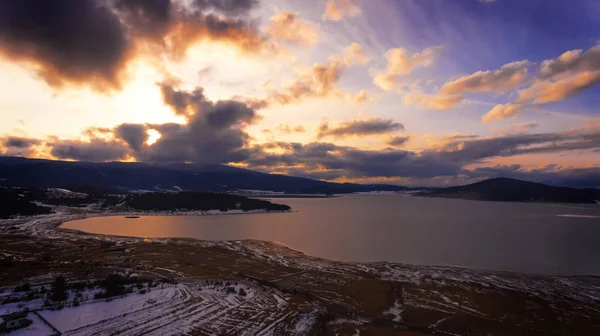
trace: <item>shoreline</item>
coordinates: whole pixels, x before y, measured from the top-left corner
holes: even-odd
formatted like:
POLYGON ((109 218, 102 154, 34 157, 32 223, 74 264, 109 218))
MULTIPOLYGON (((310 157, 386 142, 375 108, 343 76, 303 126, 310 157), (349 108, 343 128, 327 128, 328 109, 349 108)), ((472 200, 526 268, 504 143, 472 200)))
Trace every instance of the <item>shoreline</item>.
MULTIPOLYGON (((196 242, 200 245, 212 244, 214 245, 235 243, 248 244, 256 243, 270 246, 274 246, 288 250, 297 258, 300 256, 312 261, 318 260, 322 263, 334 265, 344 265, 354 267, 364 265, 381 266, 417 267, 444 270, 461 270, 489 274, 501 274, 548 278, 557 277, 596 277, 600 278, 600 274, 568 274, 556 273, 550 274, 523 272, 501 269, 495 269, 481 268, 474 266, 437 264, 416 264, 388 261, 347 261, 333 260, 308 254, 279 242, 255 239, 209 240, 190 237, 149 237, 116 235, 88 232, 84 230, 60 227, 65 223, 75 221, 84 220, 89 218, 106 217, 137 216, 145 217, 176 216, 211 216, 244 215, 297 212, 295 210, 277 211, 219 212, 203 211, 159 212, 91 212, 79 213, 80 208, 67 208, 73 210, 78 210, 77 213, 60 213, 59 216, 69 216, 68 220, 60 217, 45 224, 55 232, 60 233, 73 233, 80 237, 84 236, 109 241, 116 239, 123 240, 148 241, 164 243, 177 243, 177 241, 196 242)), ((53 214, 6 220, 0 220, 0 234, 2 234, 3 221, 11 221, 32 218, 44 220, 53 214)))
MULTIPOLYGON (((411 331, 426 335, 441 334, 487 334, 493 331, 497 335, 527 334, 532 332, 551 335, 558 330, 567 334, 586 335, 593 330, 600 333, 596 321, 600 320, 600 277, 583 275, 563 276, 535 275, 505 271, 489 271, 453 266, 433 266, 380 262, 338 262, 311 256, 278 243, 256 240, 210 241, 191 238, 159 238, 149 240, 145 238, 97 234, 59 227, 65 222, 84 218, 113 216, 117 214, 64 208, 54 214, 0 221, 0 255, 14 256, 15 268, 0 268, 0 289, 11 288, 24 283, 49 284, 58 274, 75 281, 103 278, 114 273, 136 274, 158 280, 167 278, 180 283, 183 288, 197 288, 209 282, 246 281, 258 293, 268 293, 260 300, 270 299, 271 305, 256 305, 256 314, 284 309, 278 316, 280 334, 291 334, 298 324, 309 326, 310 332, 297 335, 354 335, 356 330, 369 334, 385 335, 400 331, 411 331), (293 316, 312 316, 310 320, 298 319, 293 316), (281 299, 273 301, 271 292, 281 299), (522 311, 515 315, 511 311, 522 311)), ((225 306, 215 311, 216 316, 237 319, 246 312, 225 306)), ((127 314, 112 319, 110 323, 126 324, 127 314)), ((193 307, 196 301, 180 303, 186 307, 193 307)), ((153 330, 150 323, 143 330, 153 330)), ((259 325, 262 320, 249 320, 259 325)), ((209 324, 197 328, 213 326, 209 324)))

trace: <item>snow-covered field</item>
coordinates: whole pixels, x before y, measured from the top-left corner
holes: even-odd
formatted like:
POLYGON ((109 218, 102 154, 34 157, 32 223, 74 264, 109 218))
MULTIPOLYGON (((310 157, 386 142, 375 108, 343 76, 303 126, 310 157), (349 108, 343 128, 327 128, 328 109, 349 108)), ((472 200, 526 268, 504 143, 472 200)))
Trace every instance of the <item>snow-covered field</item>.
POLYGON ((249 283, 226 284, 220 281, 218 285, 208 282, 198 282, 185 284, 167 285, 144 294, 137 293, 111 300, 97 300, 82 304, 77 307, 70 307, 59 310, 41 310, 40 314, 65 335, 103 335, 108 334, 131 335, 183 335, 192 331, 199 334, 214 335, 262 335, 287 334, 304 335, 309 331, 312 317, 311 313, 303 314, 289 308, 284 294, 268 289, 257 287, 249 283), (290 329, 289 333, 283 331, 290 329))
POLYGON ((12 331, 7 335, 12 336, 47 336, 54 335, 54 331, 35 314, 33 313, 28 313, 27 319, 31 320, 32 324, 25 328, 12 331))

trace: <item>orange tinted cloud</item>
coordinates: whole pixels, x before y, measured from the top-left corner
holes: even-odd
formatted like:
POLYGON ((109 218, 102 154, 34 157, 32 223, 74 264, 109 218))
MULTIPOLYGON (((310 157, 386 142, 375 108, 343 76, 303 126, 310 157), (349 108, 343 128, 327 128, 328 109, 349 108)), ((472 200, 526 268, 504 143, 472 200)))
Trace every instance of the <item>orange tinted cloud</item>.
POLYGON ((387 51, 385 55, 388 63, 386 69, 382 70, 372 70, 373 83, 382 89, 388 91, 394 89, 399 78, 410 73, 417 68, 422 67, 426 67, 432 65, 441 48, 440 46, 427 48, 418 53, 410 55, 405 49, 399 48, 394 48, 387 51))
POLYGON ((374 118, 350 120, 350 121, 343 122, 333 126, 326 122, 320 125, 318 136, 320 138, 331 136, 337 138, 342 138, 350 136, 362 136, 386 134, 389 133, 403 130, 404 126, 400 123, 394 121, 390 119, 374 118))
POLYGON ((317 26, 297 17, 297 13, 282 11, 271 17, 271 25, 267 28, 266 33, 268 36, 278 41, 307 46, 313 45, 318 41, 319 37, 318 27, 317 26))
POLYGON ((354 94, 348 94, 347 96, 350 102, 356 103, 357 104, 361 104, 370 101, 374 100, 374 98, 365 90, 360 90, 360 91, 354 94))
POLYGON ((600 82, 600 68, 595 71, 588 71, 576 73, 570 73, 553 80, 536 81, 529 87, 523 90, 519 91, 518 101, 530 101, 534 104, 545 104, 564 100, 600 82))
POLYGON ((424 108, 436 110, 446 110, 450 109, 454 107, 463 100, 463 97, 459 95, 449 94, 445 94, 427 95, 414 91, 404 95, 403 100, 406 105, 411 105, 416 104, 424 108))
POLYGON ((502 134, 515 133, 522 133, 535 128, 539 125, 535 122, 530 122, 528 123, 516 124, 504 127, 498 128, 498 132, 502 134))
POLYGON ((487 122, 514 117, 528 106, 539 105, 561 101, 573 96, 600 83, 600 43, 585 52, 579 49, 567 51, 554 59, 546 60, 541 63, 538 75, 531 85, 519 91, 516 102, 503 105, 498 105, 485 115, 482 121, 487 122))
POLYGON ((522 111, 524 107, 520 104, 512 104, 500 104, 493 107, 487 114, 482 117, 482 123, 488 123, 497 120, 512 118, 514 117, 522 111))
MULTIPOLYGON (((274 103, 279 104, 287 104, 296 103, 307 98, 341 98, 346 95, 337 88, 337 84, 348 67, 357 63, 363 63, 369 61, 359 44, 353 42, 350 46, 346 47, 342 55, 331 56, 326 63, 318 63, 306 69, 299 71, 299 76, 289 85, 285 89, 271 92, 269 96, 264 102, 266 104, 274 103)), ((364 95, 359 92, 358 96, 359 100, 364 95)), ((355 98, 355 96, 350 97, 355 98)))
POLYGON ((528 68, 533 64, 526 60, 515 62, 507 64, 496 70, 490 71, 478 71, 470 75, 462 77, 450 82, 445 83, 439 91, 449 94, 459 94, 467 92, 498 92, 502 93, 515 88, 527 78, 528 72, 528 68))
POLYGON ((325 10, 324 14, 324 18, 330 20, 335 21, 339 21, 345 17, 353 17, 361 14, 363 11, 350 0, 328 0, 325 10))

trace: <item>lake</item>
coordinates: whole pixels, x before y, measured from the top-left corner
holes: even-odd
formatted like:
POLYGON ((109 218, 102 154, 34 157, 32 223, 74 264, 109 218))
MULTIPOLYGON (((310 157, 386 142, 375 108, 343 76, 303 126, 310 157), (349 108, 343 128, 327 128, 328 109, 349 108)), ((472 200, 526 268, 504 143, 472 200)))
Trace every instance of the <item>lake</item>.
POLYGON ((504 270, 543 274, 600 274, 600 205, 489 202, 390 195, 361 195, 330 198, 297 198, 275 199, 271 201, 290 205, 295 212, 285 213, 203 216, 146 216, 136 219, 127 219, 123 217, 97 217, 64 223, 62 227, 103 234, 143 237, 187 237, 208 240, 231 240, 254 239, 277 242, 304 253, 332 260, 361 262, 380 261, 432 265, 451 265, 493 270, 504 270))

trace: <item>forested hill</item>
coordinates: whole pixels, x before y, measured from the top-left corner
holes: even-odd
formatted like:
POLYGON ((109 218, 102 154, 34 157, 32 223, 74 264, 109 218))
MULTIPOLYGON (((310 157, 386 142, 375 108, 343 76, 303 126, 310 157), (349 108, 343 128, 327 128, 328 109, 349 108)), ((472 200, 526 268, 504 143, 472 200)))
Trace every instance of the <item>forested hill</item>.
POLYGON ((539 183, 507 178, 495 178, 467 185, 437 189, 432 191, 420 194, 420 196, 455 198, 493 201, 534 202, 586 203, 595 203, 600 200, 600 190, 591 188, 585 189, 579 189, 564 187, 557 187, 539 183))
POLYGON ((152 211, 204 211, 213 210, 228 211, 232 210, 251 211, 259 210, 268 211, 286 211, 291 210, 289 206, 282 204, 276 204, 264 200, 254 199, 236 195, 194 192, 180 192, 178 193, 149 193, 127 196, 124 202, 125 207, 135 210, 152 211))
POLYGON ((277 204, 264 200, 254 199, 236 195, 217 193, 191 192, 175 192, 163 193, 159 192, 122 194, 85 193, 75 192, 69 190, 52 188, 47 189, 37 188, 0 187, 0 219, 18 216, 28 216, 52 213, 58 207, 71 207, 85 208, 90 211, 117 212, 134 212, 139 211, 152 212, 224 211, 286 211, 291 210, 289 206, 282 204, 277 204))

